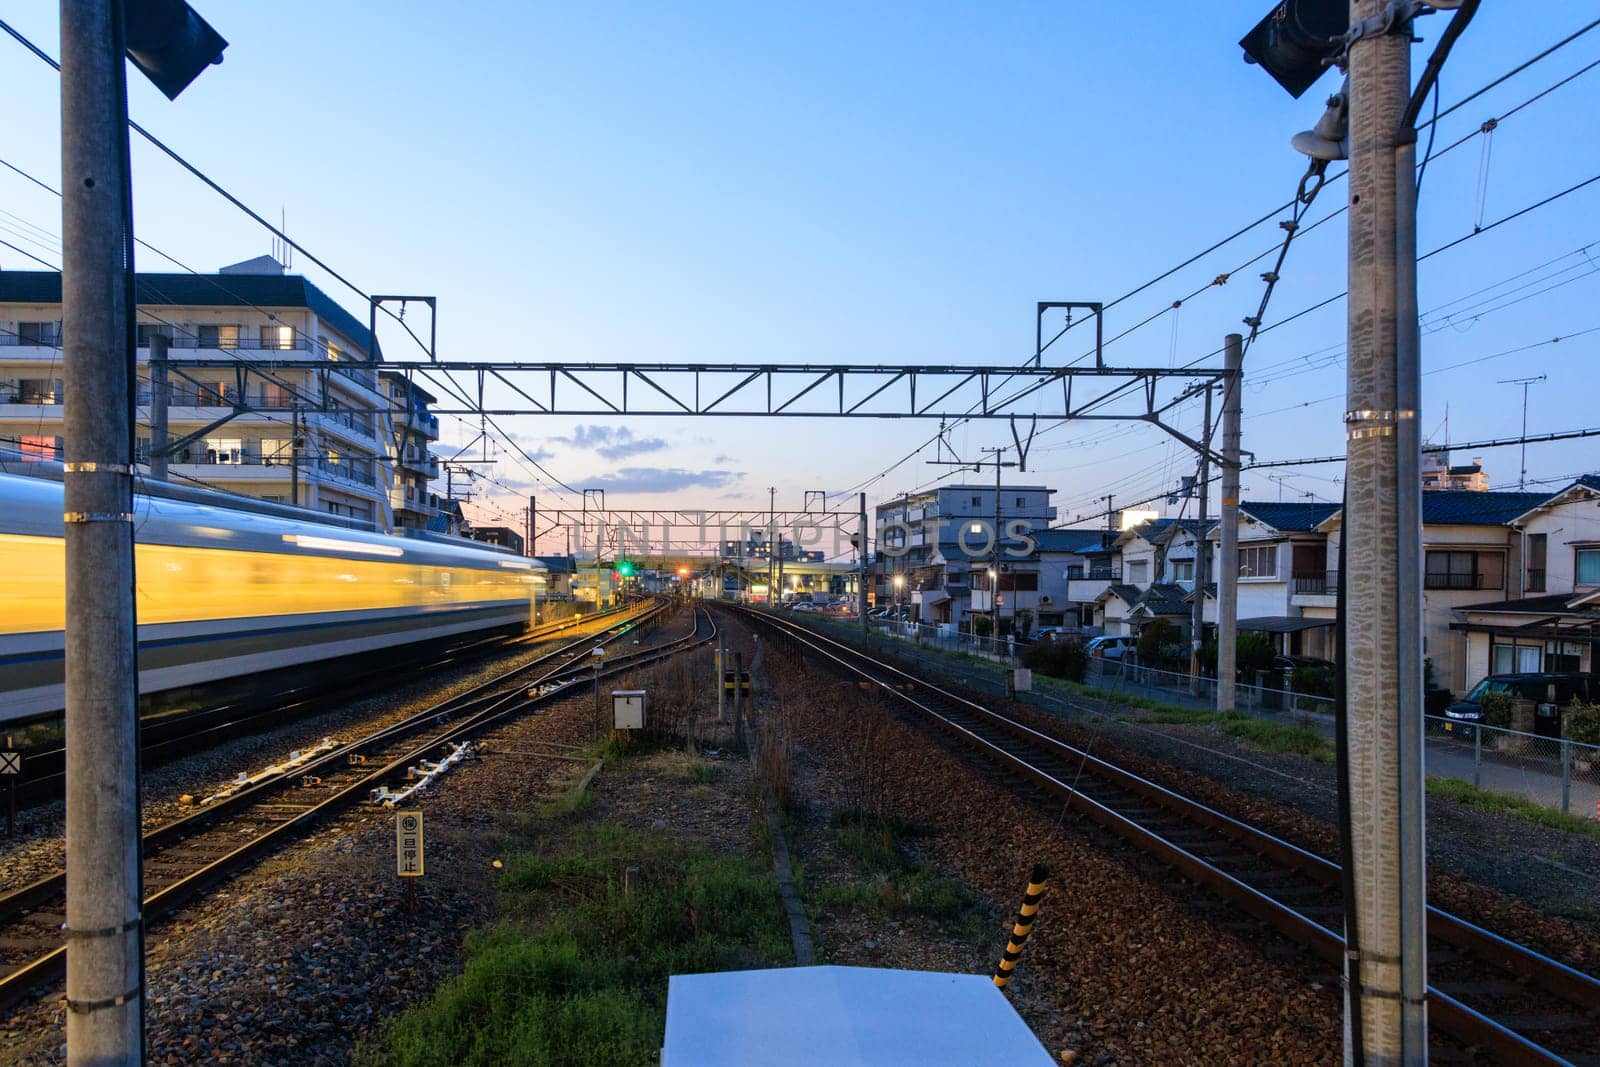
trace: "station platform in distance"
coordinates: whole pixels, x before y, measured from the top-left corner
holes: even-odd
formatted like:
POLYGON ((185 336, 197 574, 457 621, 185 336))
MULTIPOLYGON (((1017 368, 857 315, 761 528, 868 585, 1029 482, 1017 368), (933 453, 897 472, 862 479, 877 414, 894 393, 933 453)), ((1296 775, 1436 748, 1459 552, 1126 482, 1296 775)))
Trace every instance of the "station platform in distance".
POLYGON ((771 1067, 829 1065, 1007 1064, 1017 1067, 1043 1067, 1054 1061, 989 976, 840 966, 819 966, 671 976, 661 1067, 738 1067, 758 1063, 771 1067))

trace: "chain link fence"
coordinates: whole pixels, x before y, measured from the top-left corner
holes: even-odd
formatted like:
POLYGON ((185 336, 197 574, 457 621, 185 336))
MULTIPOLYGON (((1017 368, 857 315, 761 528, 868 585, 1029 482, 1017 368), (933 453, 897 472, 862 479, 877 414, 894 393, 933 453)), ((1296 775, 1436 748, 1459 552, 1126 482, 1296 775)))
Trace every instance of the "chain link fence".
POLYGON ((1551 736, 1427 715, 1425 722, 1428 774, 1471 782, 1475 788, 1522 797, 1561 811, 1600 817, 1600 747, 1551 736))
MULTIPOLYGON (((1559 811, 1600 818, 1600 747, 1551 736, 1425 716, 1426 773, 1432 777, 1458 779, 1486 791, 1520 797, 1559 811)), ((913 668, 930 671, 977 692, 1006 696, 1012 659, 991 651, 969 635, 941 635, 929 628, 905 624, 872 625, 866 635, 855 620, 807 614, 796 618, 852 645, 891 655, 913 668)), ((1205 712, 1215 708, 1215 680, 1138 666, 1134 661, 1092 659, 1084 683, 1099 690, 1205 712)), ((1331 740, 1336 732, 1333 698, 1240 682, 1235 711, 1282 724, 1309 727, 1331 740)), ((1013 698, 1070 720, 1103 717, 1107 710, 1081 694, 1069 693, 1036 676, 1034 689, 1013 698)))

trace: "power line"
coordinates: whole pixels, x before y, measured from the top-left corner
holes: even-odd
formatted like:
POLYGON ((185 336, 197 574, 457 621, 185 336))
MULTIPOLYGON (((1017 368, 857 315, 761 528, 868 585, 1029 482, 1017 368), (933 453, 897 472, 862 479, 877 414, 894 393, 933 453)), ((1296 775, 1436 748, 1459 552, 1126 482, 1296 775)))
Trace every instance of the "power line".
MULTIPOLYGON (((1435 445, 1424 444, 1421 450, 1425 453, 1443 453, 1456 451, 1483 450, 1504 447, 1555 442, 1600 436, 1600 426, 1541 434, 1492 439, 1481 441, 1435 445)), ((1257 469, 1316 465, 1345 462, 1346 456, 1338 455, 1285 460, 1276 460, 1253 462, 1243 465, 1243 469, 1257 469)))

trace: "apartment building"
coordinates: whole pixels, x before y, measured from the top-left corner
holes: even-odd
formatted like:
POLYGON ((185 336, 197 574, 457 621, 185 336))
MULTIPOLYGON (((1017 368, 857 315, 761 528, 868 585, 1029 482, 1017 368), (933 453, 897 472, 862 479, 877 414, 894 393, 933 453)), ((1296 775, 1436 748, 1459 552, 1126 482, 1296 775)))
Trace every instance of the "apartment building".
MULTIPOLYGON (((414 476, 395 498, 395 429, 387 412, 392 398, 373 364, 381 357, 366 325, 304 278, 285 274, 283 266, 265 255, 211 275, 142 273, 137 276, 137 462, 148 474, 151 389, 150 343, 158 335, 168 339, 168 478, 365 521, 383 530, 424 519, 414 507, 419 487, 414 476), (194 364, 220 359, 230 367, 202 367, 194 364)), ((62 456, 61 277, 55 272, 4 271, 0 277, 0 443, 27 457, 48 459, 62 456)), ((412 445, 412 475, 430 474, 423 439, 437 438, 437 424, 421 412, 405 432, 412 445)), ((423 403, 425 395, 409 394, 406 403, 423 403)))
POLYGON ((439 460, 429 449, 439 438, 439 421, 428 409, 438 399, 399 372, 380 370, 379 374, 380 390, 388 399, 392 439, 388 442, 393 473, 389 497, 395 528, 443 531, 447 525, 440 522, 441 514, 431 497, 428 485, 440 475, 439 460))
POLYGON ((875 506, 875 524, 878 552, 873 568, 876 603, 903 605, 922 622, 970 625, 972 614, 994 614, 1006 630, 1019 610, 1036 614, 1040 608, 1039 563, 1037 553, 1028 553, 1020 537, 1047 529, 1058 513, 1048 502, 1054 490, 1044 486, 959 484, 903 495, 875 506), (993 529, 998 514, 1001 529, 993 529))

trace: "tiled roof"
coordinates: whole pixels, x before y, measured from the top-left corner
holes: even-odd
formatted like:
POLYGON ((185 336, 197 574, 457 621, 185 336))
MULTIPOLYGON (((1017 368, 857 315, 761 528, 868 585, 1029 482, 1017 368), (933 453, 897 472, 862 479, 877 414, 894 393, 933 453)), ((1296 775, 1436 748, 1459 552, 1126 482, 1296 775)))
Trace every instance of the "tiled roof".
POLYGON ((1041 551, 1079 553, 1086 551, 1097 551, 1102 548, 1104 531, 1100 530, 1049 529, 1034 532, 1032 536, 1037 542, 1041 551))
POLYGON ((1553 494, 1546 492, 1516 492, 1456 490, 1430 490, 1422 493, 1422 521, 1430 525, 1504 525, 1549 499, 1553 494))
POLYGON ((1136 586, 1123 583, 1113 583, 1101 594, 1102 598, 1109 594, 1115 595, 1131 606, 1135 605, 1141 597, 1141 590, 1136 586))
POLYGON ((1339 510, 1339 505, 1328 503, 1298 502, 1246 502, 1239 504, 1241 510, 1255 520, 1282 532, 1305 532, 1313 530, 1320 523, 1339 510))
POLYGON ((1456 609, 1461 611, 1545 614, 1558 614, 1574 612, 1587 612, 1585 608, 1571 606, 1574 602, 1585 598, 1588 594, 1578 593, 1551 594, 1514 600, 1489 602, 1456 609))
MULTIPOLYGON (((301 307, 309 309, 375 358, 381 358, 365 324, 303 277, 294 275, 264 274, 259 275, 239 274, 214 275, 140 272, 136 277, 135 300, 139 305, 160 306, 257 307, 270 308, 301 307)), ((61 304, 61 275, 57 272, 0 270, 0 303, 61 304)))
POLYGON ((1156 583, 1143 593, 1135 607, 1158 616, 1179 616, 1189 614, 1192 608, 1184 601, 1188 593, 1182 586, 1172 583, 1156 583))

